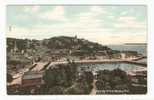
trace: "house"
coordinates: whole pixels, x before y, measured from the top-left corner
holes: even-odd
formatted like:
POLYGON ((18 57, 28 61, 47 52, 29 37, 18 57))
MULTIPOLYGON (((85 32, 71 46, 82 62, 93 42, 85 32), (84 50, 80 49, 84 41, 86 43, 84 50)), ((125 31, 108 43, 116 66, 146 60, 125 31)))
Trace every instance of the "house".
POLYGON ((22 84, 21 82, 22 86, 23 87, 27 87, 40 86, 40 85, 44 84, 44 82, 42 78, 43 78, 43 72, 38 72, 34 71, 36 72, 32 71, 28 71, 30 72, 25 72, 23 76, 22 77, 22 84))

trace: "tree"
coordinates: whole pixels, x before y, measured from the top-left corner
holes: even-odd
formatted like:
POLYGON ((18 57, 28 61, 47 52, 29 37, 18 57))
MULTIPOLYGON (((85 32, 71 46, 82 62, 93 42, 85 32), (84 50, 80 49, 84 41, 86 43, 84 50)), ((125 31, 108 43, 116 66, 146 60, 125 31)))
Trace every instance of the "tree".
POLYGON ((7 82, 9 82, 9 83, 13 81, 13 79, 12 75, 7 73, 7 82))
POLYGON ((65 88, 61 86, 57 86, 50 88, 48 92, 48 94, 64 94, 64 92, 65 88))
POLYGON ((74 64, 70 63, 66 65, 57 65, 53 67, 55 68, 50 68, 54 66, 52 66, 47 70, 46 70, 43 78, 46 83, 49 87, 52 87, 57 85, 61 85, 66 86, 66 87, 71 85, 73 80, 75 80, 76 76, 76 68, 74 64))

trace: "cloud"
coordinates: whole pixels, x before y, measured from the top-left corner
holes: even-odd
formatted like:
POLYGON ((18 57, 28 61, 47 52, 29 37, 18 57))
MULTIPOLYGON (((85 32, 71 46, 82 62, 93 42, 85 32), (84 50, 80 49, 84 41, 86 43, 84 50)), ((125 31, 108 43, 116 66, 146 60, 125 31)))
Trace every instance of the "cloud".
POLYGON ((25 6, 24 12, 27 12, 25 13, 21 13, 17 14, 18 16, 18 19, 22 17, 19 16, 20 15, 24 16, 25 21, 27 17, 27 23, 25 24, 33 24, 29 27, 17 25, 14 26, 11 32, 8 31, 7 34, 8 37, 25 38, 36 39, 40 39, 49 38, 53 36, 65 35, 68 36, 73 36, 77 35, 78 37, 87 39, 92 41, 97 42, 104 44, 116 44, 130 42, 145 42, 146 40, 146 22, 144 21, 139 21, 137 17, 132 15, 126 15, 126 11, 121 15, 117 15, 117 13, 114 9, 114 12, 111 11, 103 8, 104 7, 98 6, 88 6, 89 10, 85 12, 81 11, 81 12, 75 14, 75 19, 76 20, 72 20, 73 18, 67 16, 68 12, 70 14, 69 10, 65 9, 65 7, 63 6, 57 6, 53 7, 53 9, 49 8, 46 10, 42 12, 40 11, 41 7, 42 6, 33 6, 29 7, 25 6), (40 22, 38 23, 33 23, 28 20, 31 19, 36 18, 40 22), (105 26, 107 22, 109 26, 105 26), (29 16, 30 15, 35 15, 33 16, 29 16), (30 14, 28 15, 28 13, 32 13, 30 14))
POLYGON ((93 6, 91 7, 90 7, 89 11, 85 12, 79 13, 77 17, 78 17, 78 20, 77 20, 73 22, 73 26, 80 27, 78 28, 90 30, 91 28, 91 30, 95 30, 99 31, 101 27, 102 30, 102 24, 103 20, 99 18, 96 18, 101 16, 103 16, 101 15, 106 13, 106 11, 104 11, 104 9, 99 6, 93 6))
POLYGON ((44 19, 48 20, 61 21, 66 21, 67 20, 64 14, 64 7, 62 6, 56 6, 53 10, 49 10, 45 12, 39 14, 38 17, 44 19))
POLYGON ((90 11, 91 15, 96 16, 100 15, 101 14, 105 14, 106 12, 102 7, 98 6, 92 6, 90 9, 90 11))
POLYGON ((109 33, 105 34, 98 34, 100 35, 95 37, 95 41, 96 41, 102 44, 116 44, 131 43, 146 43, 147 42, 146 37, 147 37, 146 34, 142 34, 138 33, 134 34, 125 33, 121 34, 112 34, 109 33))
POLYGON ((105 8, 104 10, 102 7, 98 6, 91 6, 88 12, 83 12, 78 15, 80 17, 86 17, 84 18, 89 17, 96 17, 101 15, 102 14, 106 14, 105 8))
POLYGON ((146 27, 146 22, 141 22, 136 19, 136 17, 128 16, 120 16, 122 17, 118 17, 120 18, 118 19, 116 24, 114 25, 116 28, 127 29, 131 29, 129 30, 133 29, 137 29, 135 30, 140 29, 145 29, 146 27))
POLYGON ((34 14, 34 13, 38 13, 40 9, 40 6, 35 6, 37 5, 33 6, 28 6, 30 7, 24 6, 24 12, 34 14))
POLYGON ((33 11, 31 12, 38 12, 40 10, 40 6, 33 6, 31 10, 33 11))

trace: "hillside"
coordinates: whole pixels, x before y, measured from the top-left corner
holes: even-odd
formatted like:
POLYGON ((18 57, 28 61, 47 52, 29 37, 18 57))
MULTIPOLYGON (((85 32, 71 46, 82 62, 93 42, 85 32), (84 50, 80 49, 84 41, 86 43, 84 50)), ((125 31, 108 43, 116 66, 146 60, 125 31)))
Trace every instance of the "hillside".
POLYGON ((11 73, 14 72, 16 73, 17 70, 15 69, 21 70, 27 66, 27 67, 31 65, 32 63, 41 61, 45 62, 50 61, 62 61, 70 59, 74 60, 89 59, 97 59, 97 56, 106 57, 110 57, 105 55, 109 55, 113 54, 113 50, 112 50, 106 46, 103 46, 100 44, 92 42, 89 41, 84 39, 80 39, 76 37, 72 37, 60 36, 58 37, 53 37, 48 39, 40 40, 19 39, 11 38, 7 38, 7 67, 8 72, 10 71, 11 73))
POLYGON ((107 50, 112 50, 106 46, 102 46, 102 45, 97 43, 91 42, 87 40, 83 39, 79 39, 76 37, 72 37, 60 36, 58 37, 53 37, 48 39, 40 40, 33 40, 23 39, 7 38, 7 49, 9 53, 11 50, 15 50, 16 49, 21 52, 23 50, 27 51, 29 49, 33 49, 37 51, 39 47, 42 48, 46 48, 50 50, 59 50, 61 49, 74 50, 89 51, 93 52, 107 50))
POLYGON ((54 37, 49 39, 43 40, 43 45, 48 47, 50 49, 70 49, 85 50, 108 50, 111 49, 106 46, 103 46, 100 44, 88 41, 88 40, 83 39, 79 39, 76 37, 71 37, 61 36, 59 37, 54 37))

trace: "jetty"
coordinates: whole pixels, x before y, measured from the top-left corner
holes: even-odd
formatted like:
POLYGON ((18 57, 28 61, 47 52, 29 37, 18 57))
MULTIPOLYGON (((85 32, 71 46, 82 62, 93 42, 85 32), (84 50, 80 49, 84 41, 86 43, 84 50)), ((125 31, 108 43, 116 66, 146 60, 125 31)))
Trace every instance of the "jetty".
MULTIPOLYGON (((51 68, 49 67, 55 66, 56 68, 56 65, 61 65, 70 63, 67 61, 56 61, 52 62, 51 61, 47 62, 42 62, 34 63, 28 70, 27 68, 23 70, 23 72, 18 73, 12 77, 14 77, 13 83, 12 81, 10 85, 13 84, 21 84, 21 78, 25 72, 32 71, 41 72, 45 70, 51 68)), ((82 64, 98 64, 113 63, 125 63, 139 65, 145 67, 147 66, 147 63, 143 62, 138 62, 136 61, 146 58, 144 57, 137 57, 139 58, 127 59, 110 59, 94 60, 82 60, 70 61, 72 62, 79 65, 82 64)))
MULTIPOLYGON (((146 58, 144 57, 137 57, 139 58, 127 59, 109 59, 95 60, 80 60, 72 61, 76 64, 97 64, 112 63, 125 63, 139 65, 145 67, 147 66, 147 63, 145 62, 138 62, 136 61, 146 58)), ((67 61, 58 61, 56 62, 51 62, 49 66, 49 67, 53 65, 57 65, 66 64, 69 62, 67 61)))

